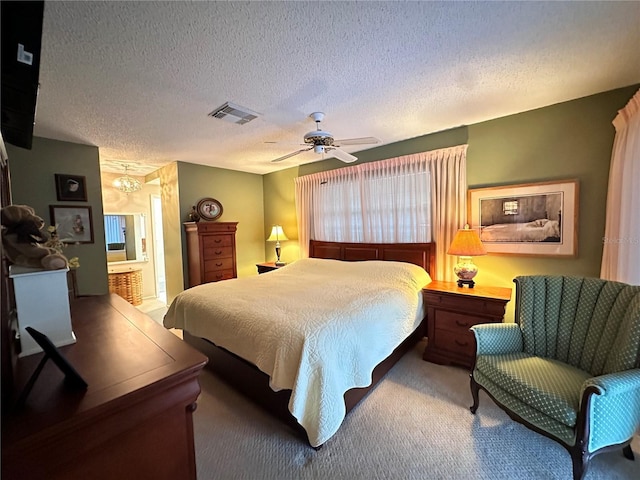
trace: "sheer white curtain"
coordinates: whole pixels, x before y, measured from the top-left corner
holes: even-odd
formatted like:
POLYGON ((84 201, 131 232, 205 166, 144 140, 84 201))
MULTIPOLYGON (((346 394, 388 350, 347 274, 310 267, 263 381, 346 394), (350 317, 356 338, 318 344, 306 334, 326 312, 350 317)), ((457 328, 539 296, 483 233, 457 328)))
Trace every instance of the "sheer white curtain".
POLYGON ((639 90, 623 109, 619 111, 613 122, 616 130, 610 169, 607 199, 605 232, 601 270, 601 278, 623 282, 640 286, 640 204, 640 92, 639 90))
POLYGON ((466 144, 456 147, 426 152, 324 172, 296 178, 296 204, 301 255, 306 258, 310 239, 333 241, 391 243, 436 242, 436 272, 431 272, 434 279, 454 280, 452 270, 456 259, 446 255, 446 251, 457 230, 464 225, 466 216, 466 144))

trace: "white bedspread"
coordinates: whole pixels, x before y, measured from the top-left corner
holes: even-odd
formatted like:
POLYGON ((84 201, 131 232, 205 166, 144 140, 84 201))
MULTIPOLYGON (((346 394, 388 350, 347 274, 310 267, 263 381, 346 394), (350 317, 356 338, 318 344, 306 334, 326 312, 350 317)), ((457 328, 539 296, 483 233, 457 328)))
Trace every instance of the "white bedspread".
POLYGON ((430 281, 429 275, 420 267, 407 263, 374 261, 356 262, 316 259, 302 259, 277 270, 260 275, 201 285, 185 291, 176 297, 165 316, 164 325, 168 328, 185 329, 193 335, 205 338, 251 362, 270 377, 270 385, 273 390, 292 389, 289 410, 305 429, 312 447, 321 445, 337 431, 345 416, 344 393, 352 387, 365 387, 371 384, 373 368, 391 353, 417 326, 423 318, 421 289, 430 281))

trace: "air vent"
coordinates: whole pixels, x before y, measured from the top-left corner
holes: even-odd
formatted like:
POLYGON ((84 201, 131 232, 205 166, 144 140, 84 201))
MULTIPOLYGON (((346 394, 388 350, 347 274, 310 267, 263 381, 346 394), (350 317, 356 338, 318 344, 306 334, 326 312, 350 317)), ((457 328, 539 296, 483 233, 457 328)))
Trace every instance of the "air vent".
POLYGON ((228 102, 208 114, 209 116, 241 125, 243 125, 258 117, 259 114, 243 107, 228 102))

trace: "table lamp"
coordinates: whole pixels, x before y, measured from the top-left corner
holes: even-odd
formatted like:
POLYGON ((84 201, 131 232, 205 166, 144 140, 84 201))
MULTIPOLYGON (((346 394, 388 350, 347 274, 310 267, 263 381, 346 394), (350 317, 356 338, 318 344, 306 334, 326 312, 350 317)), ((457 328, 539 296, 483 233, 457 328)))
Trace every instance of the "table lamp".
POLYGON ((480 239, 476 230, 470 229, 468 223, 464 229, 459 229, 456 234, 453 241, 446 254, 460 256, 459 261, 453 269, 458 278, 458 286, 462 287, 467 284, 469 288, 473 288, 475 284, 473 280, 479 270, 472 260, 473 256, 485 255, 487 252, 480 239))
POLYGON ((275 248, 277 257, 277 261, 275 263, 276 266, 282 266, 286 263, 280 261, 280 255, 281 251, 280 240, 287 241, 288 239, 283 231, 282 226, 278 225, 273 225, 270 235, 267 239, 267 241, 275 241, 276 243, 275 248))

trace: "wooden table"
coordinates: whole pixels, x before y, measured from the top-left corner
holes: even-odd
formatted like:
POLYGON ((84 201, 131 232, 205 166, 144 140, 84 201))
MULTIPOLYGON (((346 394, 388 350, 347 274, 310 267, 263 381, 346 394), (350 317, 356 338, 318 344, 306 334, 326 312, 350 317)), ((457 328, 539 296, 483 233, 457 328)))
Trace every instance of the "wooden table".
MULTIPOLYGON (((71 304, 72 324, 77 337, 77 343, 58 349, 89 385, 87 391, 73 391, 63 387, 63 375, 52 361, 48 361, 21 410, 13 410, 2 418, 2 479, 82 479, 103 480, 121 478, 154 479, 196 479, 192 416, 200 390, 198 375, 208 359, 115 294, 95 297, 80 297, 71 304)), ((43 355, 37 354, 17 360, 15 391, 19 392, 43 355)))
POLYGON ((277 266, 275 262, 264 262, 266 263, 262 263, 256 264, 258 274, 260 274, 275 270, 285 265, 278 265, 277 266))
POLYGON ((475 337, 469 330, 471 326, 481 323, 501 322, 504 316, 506 304, 511 299, 511 288, 485 286, 476 284, 475 288, 460 287, 454 282, 433 281, 423 289, 424 298, 427 309, 427 332, 428 342, 424 352, 423 359, 434 363, 454 365, 470 368, 473 364, 475 357, 475 337))

